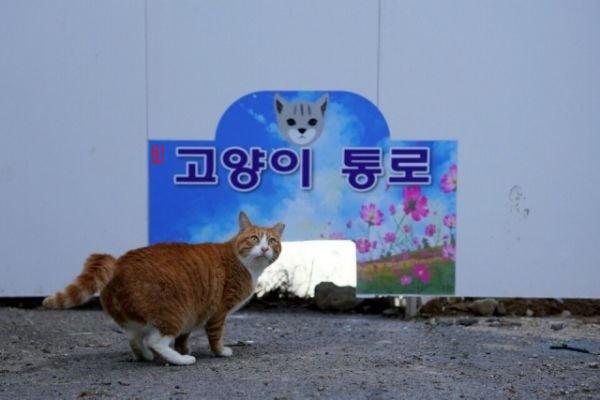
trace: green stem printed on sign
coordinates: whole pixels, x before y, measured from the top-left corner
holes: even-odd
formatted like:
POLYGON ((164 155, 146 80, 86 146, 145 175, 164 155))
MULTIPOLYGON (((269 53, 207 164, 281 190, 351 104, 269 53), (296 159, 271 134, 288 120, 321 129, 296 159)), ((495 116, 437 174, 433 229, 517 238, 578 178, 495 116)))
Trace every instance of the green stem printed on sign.
POLYGON ((399 222, 396 218, 396 216, 393 217, 395 224, 396 222, 395 239, 396 237, 395 242, 390 244, 388 251, 389 253, 391 250, 392 244, 393 244, 398 241, 398 234, 400 231, 402 224, 403 223, 405 219, 407 214, 404 214, 400 220, 399 222))
MULTIPOLYGON (((371 238, 370 240, 371 225, 372 224, 368 223, 367 234, 367 241, 370 242, 371 238)), ((372 246, 369 246, 369 257, 372 262, 373 259, 372 250, 372 246)))

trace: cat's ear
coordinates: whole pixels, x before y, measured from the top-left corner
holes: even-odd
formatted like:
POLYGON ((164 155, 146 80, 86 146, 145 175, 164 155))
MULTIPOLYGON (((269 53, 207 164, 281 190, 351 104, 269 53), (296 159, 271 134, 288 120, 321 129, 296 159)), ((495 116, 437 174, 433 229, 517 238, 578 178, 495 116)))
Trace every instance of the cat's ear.
POLYGON ((328 94, 326 94, 317 100, 317 104, 323 116, 324 116, 327 108, 329 99, 328 94))
POLYGON ((275 107, 277 114, 281 114, 282 111, 284 107, 287 103, 285 99, 284 99, 278 94, 276 94, 275 97, 275 107))
POLYGON ((285 224, 278 222, 277 224, 272 227, 272 231, 273 230, 278 233, 279 236, 281 236, 284 230, 285 226, 285 224))
POLYGON ((240 231, 242 231, 246 229, 252 225, 247 215, 242 211, 239 215, 239 223, 240 231))

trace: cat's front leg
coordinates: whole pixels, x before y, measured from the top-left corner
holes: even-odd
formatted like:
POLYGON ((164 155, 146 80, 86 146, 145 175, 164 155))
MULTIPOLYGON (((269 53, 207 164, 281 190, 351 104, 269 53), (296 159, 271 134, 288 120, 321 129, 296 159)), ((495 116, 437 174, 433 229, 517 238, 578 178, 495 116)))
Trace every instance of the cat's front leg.
POLYGON ((222 338, 226 318, 227 314, 223 313, 214 316, 208 320, 205 326, 205 330, 209 341, 210 347, 212 351, 216 356, 225 357, 229 357, 233 355, 232 349, 223 345, 222 338))

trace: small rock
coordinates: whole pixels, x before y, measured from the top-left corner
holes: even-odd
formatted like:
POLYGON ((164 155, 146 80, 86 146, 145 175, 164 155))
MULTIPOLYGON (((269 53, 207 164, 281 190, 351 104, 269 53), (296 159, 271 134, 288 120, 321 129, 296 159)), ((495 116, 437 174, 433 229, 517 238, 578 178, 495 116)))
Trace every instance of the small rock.
POLYGON ((572 314, 571 313, 569 310, 563 310, 560 315, 563 318, 567 318, 571 317, 572 314))
POLYGON ((496 308, 496 314, 500 316, 503 316, 507 314, 507 311, 505 305, 501 302, 499 302, 496 308))
POLYGON ((400 315, 400 309, 398 308, 388 308, 382 311, 382 315, 386 317, 395 317, 400 315))
POLYGON ((562 330, 564 328, 564 324, 562 323, 552 323, 550 327, 551 327, 552 330, 557 331, 562 330))
POLYGON ((470 305, 469 303, 465 302, 461 302, 450 305, 448 308, 450 310, 454 310, 458 311, 465 312, 469 311, 470 305))
POLYGON ((255 342, 250 340, 242 341, 241 340, 234 343, 228 344, 227 345, 227 346, 232 347, 241 347, 252 346, 254 343, 255 342))
POLYGON ((527 317, 531 317, 535 314, 534 313, 531 309, 527 309, 526 311, 526 315, 527 317))
POLYGON ((478 323, 478 320, 475 318, 461 318, 457 320, 457 322, 458 324, 464 326, 470 326, 474 325, 478 323))
POLYGON ((492 316, 496 310, 498 303, 495 299, 489 298, 484 299, 480 299, 472 302, 469 308, 474 313, 481 316, 492 316))
POLYGON ((356 298, 356 288, 349 286, 345 286, 341 287, 336 285, 331 282, 320 282, 315 288, 315 302, 320 309, 328 311, 348 311, 354 308, 361 303, 361 300, 356 298))
POLYGON ((592 362, 588 364, 589 369, 590 368, 597 369, 599 368, 599 363, 597 362, 592 362))
POLYGON ((516 321, 502 320, 501 319, 500 324, 501 326, 506 327, 518 327, 522 326, 522 323, 516 321))
POLYGON ((125 333, 117 327, 115 326, 111 326, 110 329, 114 332, 121 334, 125 333))

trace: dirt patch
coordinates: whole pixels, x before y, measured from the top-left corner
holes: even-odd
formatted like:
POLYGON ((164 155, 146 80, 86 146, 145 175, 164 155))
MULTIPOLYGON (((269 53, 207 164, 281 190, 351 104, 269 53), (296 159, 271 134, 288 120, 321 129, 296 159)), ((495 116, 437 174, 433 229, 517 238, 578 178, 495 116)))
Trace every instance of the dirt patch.
MULTIPOLYGON (((567 299, 563 300, 551 299, 537 299, 512 298, 508 299, 496 299, 499 305, 496 315, 523 316, 535 316, 540 317, 561 315, 568 311, 569 315, 586 317, 600 316, 600 300, 586 299, 567 299)), ((425 317, 432 316, 445 316, 469 315, 473 314, 472 309, 472 304, 479 298, 453 298, 439 297, 431 300, 424 305, 420 310, 420 314, 425 317)))
MULTIPOLYGON (((527 316, 540 317, 564 315, 569 315, 583 317, 600 317, 600 300, 592 299, 559 299, 503 298, 496 298, 499 306, 494 315, 499 316, 527 316)), ((261 297, 254 296, 244 309, 250 311, 273 310, 302 310, 321 311, 313 298, 299 297, 288 291, 278 289, 267 293, 261 297)), ((483 298, 438 297, 432 299, 422 306, 419 311, 420 316, 426 318, 434 316, 454 316, 477 315, 473 312, 472 303, 483 298)), ((391 307, 396 309, 395 315, 403 316, 403 307, 394 307, 394 297, 378 297, 361 300, 353 309, 345 311, 352 314, 382 314, 385 310, 388 315, 391 307)), ((0 307, 13 307, 25 309, 34 309, 41 306, 42 297, 27 297, 23 298, 0 298, 0 307)), ((77 309, 82 310, 101 310, 100 300, 96 297, 77 309)))

